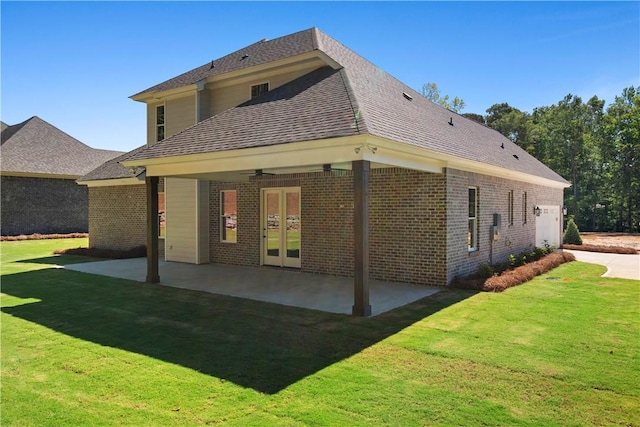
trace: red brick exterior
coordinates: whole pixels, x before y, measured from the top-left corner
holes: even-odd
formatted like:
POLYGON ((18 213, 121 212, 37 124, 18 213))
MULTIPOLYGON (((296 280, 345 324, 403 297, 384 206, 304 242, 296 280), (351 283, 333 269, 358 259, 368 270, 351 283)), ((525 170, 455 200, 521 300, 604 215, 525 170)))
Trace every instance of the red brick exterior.
POLYGON ((475 272, 480 264, 498 263, 508 259, 509 254, 517 254, 534 248, 535 242, 535 226, 536 218, 532 211, 536 205, 552 205, 563 206, 563 190, 478 174, 450 169, 445 171, 447 187, 447 233, 446 246, 447 284, 456 276, 465 276, 475 272), (478 191, 478 251, 469 252, 467 246, 468 212, 468 187, 476 187, 478 191), (490 234, 494 213, 501 214, 500 235, 497 241, 492 241, 490 234), (514 196, 514 220, 512 225, 508 225, 508 193, 512 189, 514 196), (523 223, 523 208, 522 199, 525 191, 527 195, 527 221, 523 223))
MULTIPOLYGON (((509 255, 533 248, 535 240, 535 224, 534 205, 563 205, 563 190, 450 169, 441 174, 428 173, 398 168, 372 169, 370 176, 370 278, 426 285, 446 285, 456 276, 472 274, 480 264, 504 261, 509 255), (468 187, 478 187, 478 251, 469 252, 467 246, 468 212, 468 187), (494 213, 501 214, 500 238, 493 243, 489 237, 494 213), (514 223, 508 226, 508 193, 512 189, 514 196, 514 223), (527 222, 523 222, 523 192, 527 192, 527 222)), ((252 266, 259 266, 262 234, 260 227, 260 194, 262 188, 301 187, 301 271, 346 276, 353 276, 353 180, 350 170, 301 174, 252 177, 249 182, 237 183, 210 182, 210 261, 216 263, 252 266), (220 190, 237 190, 237 243, 220 242, 220 190)), ((145 225, 146 198, 143 185, 89 188, 89 229, 91 246, 124 249, 146 243, 145 225)), ((164 241, 160 239, 160 251, 163 258, 164 241)))
POLYGON ((144 185, 128 185, 122 186, 89 187, 89 245, 92 247, 122 250, 127 250, 140 245, 146 245, 146 194, 144 185))

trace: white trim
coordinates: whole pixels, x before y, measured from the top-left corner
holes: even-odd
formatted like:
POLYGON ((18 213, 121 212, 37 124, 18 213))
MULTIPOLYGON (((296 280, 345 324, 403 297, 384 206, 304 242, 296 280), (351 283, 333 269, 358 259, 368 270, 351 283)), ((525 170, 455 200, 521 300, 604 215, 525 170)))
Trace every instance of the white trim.
POLYGON ((136 185, 145 185, 144 173, 140 177, 130 178, 107 179, 103 180, 96 180, 80 181, 76 182, 81 185, 86 185, 89 187, 121 186, 136 185))
POLYGON ((8 171, 0 171, 0 176, 28 177, 37 178, 65 179, 78 179, 82 175, 74 175, 56 174, 44 173, 30 172, 8 171))
POLYGON ((226 172, 251 171, 257 169, 265 169, 319 166, 326 163, 341 163, 359 160, 367 160, 378 166, 400 167, 434 173, 442 173, 443 167, 557 188, 568 188, 570 184, 513 170, 486 164, 479 161, 465 159, 396 141, 369 135, 356 135, 354 136, 308 141, 206 153, 138 160, 126 160, 121 163, 127 167, 146 166, 148 176, 193 175, 226 172))

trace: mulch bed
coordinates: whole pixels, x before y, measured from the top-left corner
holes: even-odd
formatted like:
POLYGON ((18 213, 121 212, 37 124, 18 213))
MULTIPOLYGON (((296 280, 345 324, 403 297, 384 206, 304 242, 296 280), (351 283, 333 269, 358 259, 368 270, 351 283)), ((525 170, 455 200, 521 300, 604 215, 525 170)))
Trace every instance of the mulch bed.
POLYGON ((54 239, 77 238, 87 238, 89 233, 79 233, 57 234, 43 234, 35 233, 28 235, 4 236, 0 236, 0 241, 14 241, 35 240, 54 239))
POLYGON ((584 251, 605 253, 628 254, 637 254, 638 252, 636 249, 628 247, 614 246, 605 246, 585 244, 584 243, 580 245, 563 244, 563 249, 584 251))
POLYGON ((536 261, 531 262, 519 267, 504 271, 501 275, 496 275, 489 278, 477 278, 455 279, 450 286, 460 288, 491 292, 501 292, 511 287, 527 282, 537 276, 547 272, 566 262, 574 261, 575 257, 571 254, 566 252, 553 252, 536 261))

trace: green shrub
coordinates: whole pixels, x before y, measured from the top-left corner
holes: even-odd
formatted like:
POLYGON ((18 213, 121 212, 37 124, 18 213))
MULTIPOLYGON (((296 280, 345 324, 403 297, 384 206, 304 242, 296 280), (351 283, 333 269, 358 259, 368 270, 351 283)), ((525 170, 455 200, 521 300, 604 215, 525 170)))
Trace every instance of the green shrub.
POLYGON ((485 279, 493 276, 495 273, 493 266, 492 266, 488 264, 483 264, 479 266, 478 270, 477 275, 479 278, 483 278, 485 279))
POLYGON ((572 217, 568 221, 567 227, 564 233, 563 239, 564 243, 575 245, 582 245, 582 240, 580 236, 578 228, 572 217))

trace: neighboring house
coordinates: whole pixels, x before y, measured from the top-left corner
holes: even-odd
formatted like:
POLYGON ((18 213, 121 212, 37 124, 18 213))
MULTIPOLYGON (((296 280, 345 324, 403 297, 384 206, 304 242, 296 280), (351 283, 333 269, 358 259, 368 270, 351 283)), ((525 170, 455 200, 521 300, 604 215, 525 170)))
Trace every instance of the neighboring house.
POLYGON ((1 235, 14 235, 38 233, 59 233, 86 232, 88 228, 88 195, 86 187, 77 185, 75 180, 104 162, 122 153, 115 151, 94 149, 84 144, 36 116, 21 123, 11 126, 1 123, 1 153, 0 166, 1 210, 0 231, 1 235))
POLYGON ((428 285, 446 285, 456 276, 468 275, 484 263, 496 262, 546 241, 559 245, 562 220, 563 190, 570 183, 497 132, 435 104, 316 28, 271 40, 260 41, 132 96, 147 105, 147 145, 119 159, 122 166, 116 174, 102 173, 79 180, 90 187, 90 242, 114 248, 122 244, 121 234, 140 236, 135 243, 148 243, 148 282, 158 282, 157 253, 169 261, 288 267, 314 273, 354 276, 354 314, 368 315, 368 278, 428 285), (165 228, 158 221, 157 202, 166 215, 165 228), (115 221, 111 227, 102 228, 106 221, 115 221), (140 167, 146 170, 144 186, 140 167))

